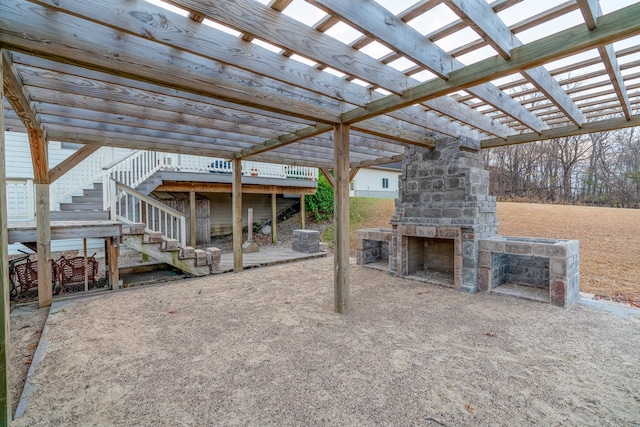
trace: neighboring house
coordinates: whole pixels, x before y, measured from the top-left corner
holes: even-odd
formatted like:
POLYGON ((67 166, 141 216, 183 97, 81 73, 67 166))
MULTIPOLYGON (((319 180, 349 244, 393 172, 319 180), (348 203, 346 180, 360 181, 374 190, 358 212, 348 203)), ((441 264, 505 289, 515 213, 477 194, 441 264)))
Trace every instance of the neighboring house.
POLYGON ((397 162, 384 165, 365 168, 361 168, 357 173, 350 185, 350 197, 356 197, 387 198, 396 198, 398 193, 398 178, 402 171, 402 162, 397 162))
MULTIPOLYGON (((86 189, 103 182, 105 176, 109 176, 160 202, 170 208, 180 211, 190 220, 190 192, 194 193, 196 202, 197 244, 207 244, 211 236, 232 233, 231 178, 231 163, 223 159, 194 156, 103 147, 51 184, 51 220, 90 219, 88 213, 78 211, 84 203, 89 203, 86 189)), ((278 213, 298 202, 301 194, 314 194, 317 186, 317 169, 313 168, 243 161, 243 224, 247 225, 247 210, 252 207, 254 214, 254 223, 262 223, 272 218, 272 205, 274 196, 278 213)), ((11 222, 35 219, 33 176, 33 171, 27 133, 5 132, 7 177, 7 201, 8 219, 11 222)), ((81 145, 51 142, 49 146, 49 168, 56 166, 75 152, 81 145)), ((52 252, 80 249, 83 243, 81 239, 69 240, 52 240, 52 252)), ((103 239, 87 239, 88 249, 97 250, 104 248, 103 239)), ((90 203, 98 203, 92 208, 103 212, 94 212, 105 216, 96 219, 107 219, 108 213, 103 211, 102 196, 90 203)), ((17 243, 9 246, 11 254, 24 247, 17 243)))

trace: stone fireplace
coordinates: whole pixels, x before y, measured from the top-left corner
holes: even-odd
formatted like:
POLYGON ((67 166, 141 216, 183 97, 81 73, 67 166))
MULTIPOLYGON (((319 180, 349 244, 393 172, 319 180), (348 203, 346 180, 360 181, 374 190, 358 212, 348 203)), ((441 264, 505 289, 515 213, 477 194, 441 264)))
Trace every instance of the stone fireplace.
POLYGON ((391 220, 392 229, 372 229, 358 230, 356 254, 358 264, 387 270, 393 275, 451 287, 468 292, 492 292, 541 301, 568 308, 579 296, 579 241, 517 237, 502 237, 497 235, 496 200, 489 195, 489 173, 485 170, 478 141, 452 138, 438 141, 434 150, 418 147, 407 148, 407 155, 399 181, 399 196, 396 200, 396 208, 391 220))
POLYGON ((489 194, 489 173, 484 169, 478 141, 464 138, 450 138, 438 141, 434 150, 418 147, 409 148, 399 181, 399 196, 396 200, 396 211, 391 220, 392 234, 390 257, 390 273, 400 277, 410 277, 470 292, 478 291, 478 240, 497 235, 496 202, 489 194))

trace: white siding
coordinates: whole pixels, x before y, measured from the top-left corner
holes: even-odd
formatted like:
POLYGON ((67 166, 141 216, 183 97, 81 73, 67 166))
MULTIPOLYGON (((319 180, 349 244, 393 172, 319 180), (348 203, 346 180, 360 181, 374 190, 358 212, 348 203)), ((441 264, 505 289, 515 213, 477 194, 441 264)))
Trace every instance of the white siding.
MULTIPOLYGON (((30 220, 28 211, 34 209, 28 205, 31 195, 26 195, 21 192, 25 184, 34 177, 27 133, 5 132, 5 140, 7 191, 8 215, 10 220, 30 220)), ((75 150, 63 148, 61 143, 51 142, 48 147, 50 168, 58 164, 75 152, 75 150)), ((71 240, 55 240, 50 243, 52 252, 83 249, 83 239, 73 239, 71 240)), ((104 249, 104 241, 100 239, 87 239, 88 249, 94 251, 104 249)), ((9 249, 9 255, 19 254, 18 249, 32 252, 20 244, 10 244, 9 249)))
POLYGON ((398 184, 398 178, 401 171, 367 168, 362 168, 357 173, 351 184, 350 196, 355 197, 393 198, 397 198, 398 184), (388 179, 388 188, 383 188, 383 179, 388 179))

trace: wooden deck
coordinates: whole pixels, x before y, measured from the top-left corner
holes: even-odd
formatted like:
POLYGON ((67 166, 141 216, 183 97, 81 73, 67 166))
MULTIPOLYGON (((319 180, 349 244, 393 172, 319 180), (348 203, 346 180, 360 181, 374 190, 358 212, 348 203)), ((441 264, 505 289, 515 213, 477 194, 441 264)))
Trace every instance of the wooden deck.
MULTIPOLYGON (((51 240, 57 240, 83 238, 95 238, 118 237, 122 235, 122 224, 116 221, 102 220, 96 221, 51 221, 51 240)), ((36 225, 36 221, 8 222, 8 239, 9 243, 15 243, 36 242, 37 238, 36 225)))
MULTIPOLYGON (((242 254, 243 265, 243 269, 248 269, 273 265, 327 256, 329 252, 306 253, 293 251, 291 248, 283 248, 261 247, 259 252, 253 253, 246 253, 242 254)), ((225 253, 221 255, 219 271, 214 273, 225 273, 233 271, 234 267, 233 253, 225 253)))

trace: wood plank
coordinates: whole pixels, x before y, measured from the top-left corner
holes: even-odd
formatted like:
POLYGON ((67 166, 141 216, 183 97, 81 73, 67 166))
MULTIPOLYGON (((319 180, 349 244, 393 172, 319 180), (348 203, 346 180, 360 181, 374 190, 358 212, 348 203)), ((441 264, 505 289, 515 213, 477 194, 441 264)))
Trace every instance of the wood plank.
POLYGON ((443 0, 443 2, 461 18, 466 24, 472 28, 483 38, 505 59, 509 59, 511 50, 513 48, 512 33, 486 1, 470 0, 443 0))
MULTIPOLYGON (((372 82, 394 93, 399 93, 402 89, 420 82, 390 67, 386 67, 367 55, 350 48, 330 37, 312 30, 285 16, 274 12, 263 6, 251 4, 255 9, 250 11, 267 20, 256 25, 255 18, 250 13, 242 14, 235 12, 234 2, 220 1, 214 5, 206 6, 196 1, 186 0, 176 0, 170 2, 187 9, 196 8, 202 13, 206 13, 205 9, 211 11, 209 18, 238 29, 243 33, 245 29, 261 33, 258 37, 286 50, 292 49, 301 55, 337 69, 366 81, 372 82), (304 42, 298 33, 302 32, 315 42, 311 44, 304 42), (216 9, 222 6, 233 9, 230 15, 216 9), (345 68, 345 58, 349 58, 348 68, 345 68), (286 37, 287 46, 281 45, 286 37), (291 35, 291 40, 283 35, 291 35), (296 44, 295 48, 290 46, 296 44)), ((319 76, 312 76, 310 80, 321 82, 325 88, 319 88, 326 94, 326 88, 348 102, 359 106, 367 93, 357 93, 358 89, 338 79, 329 79, 321 72, 319 76)), ((481 113, 469 109, 468 115, 460 117, 451 116, 472 126, 486 126, 487 120, 481 113)), ((512 133, 497 122, 482 130, 489 132, 498 129, 502 132, 496 135, 506 136, 512 133)), ((310 70, 291 72, 291 65, 279 67, 288 72, 282 77, 292 79, 291 74, 302 74, 307 80, 310 70)), ((447 109, 447 104, 440 103, 440 108, 444 108, 443 114, 456 113, 447 109)), ((239 0, 237 6, 249 10, 245 0, 239 0)), ((378 94, 369 91, 371 98, 380 98, 378 94)), ((273 63, 280 66, 281 58, 273 63)), ((444 62, 441 67, 448 68, 448 63, 444 62)), ((372 5, 366 4, 367 11, 371 9, 372 5)), ((232 51, 246 50, 238 47, 232 51)), ((460 127, 458 131, 464 133, 465 129, 460 127)), ((420 34, 421 43, 426 42, 420 34)), ((431 122, 425 121, 424 126, 431 122)))
POLYGON ((602 44, 611 43, 640 33, 640 4, 635 4, 602 16, 599 20, 599 26, 594 30, 589 30, 582 24, 565 30, 513 49, 511 60, 505 60, 498 56, 483 60, 452 72, 448 81, 433 79, 404 91, 402 96, 392 94, 370 103, 364 108, 356 108, 342 114, 342 122, 348 124, 366 119, 430 99, 445 95, 453 91, 475 86, 526 69, 538 66, 548 62, 597 47, 602 44))
POLYGON ((233 159, 232 173, 233 177, 232 190, 233 229, 233 248, 234 270, 235 273, 241 272, 243 268, 242 255, 242 200, 242 191, 243 193, 241 178, 241 159, 233 159))
MULTIPOLYGON (((474 29, 505 59, 509 59, 511 50, 515 47, 521 46, 522 43, 485 1, 453 0, 445 0, 446 4, 474 29)), ((579 127, 587 119, 573 101, 544 67, 536 67, 520 72, 528 78, 535 87, 543 93, 568 117, 579 127)), ((542 127, 537 130, 546 128, 542 127)))
MULTIPOLYGON (((232 193, 232 183, 214 183, 165 181, 162 185, 158 187, 155 191, 175 192, 187 192, 192 191, 210 193, 232 193)), ((265 185, 243 184, 242 188, 243 194, 273 194, 274 192, 280 194, 315 194, 316 190, 315 186, 313 187, 305 187, 281 185, 265 185)))
POLYGON ((349 182, 353 181, 353 180, 357 174, 360 169, 359 167, 352 167, 349 173, 349 182))
MULTIPOLYGON (((9 427, 11 423, 12 413, 11 406, 10 367, 10 298, 8 254, 7 209, 6 178, 5 131, 0 131, 0 182, 4 183, 0 187, 0 283, 6 284, 0 287, 0 426, 9 427)), ((4 62, 0 60, 0 81, 4 81, 4 75, 7 71, 4 62)), ((4 108, 0 108, 0 130, 4 129, 4 108)), ((4 83, 0 88, 0 99, 4 98, 4 83)), ((3 58, 6 52, 0 48, 0 54, 3 58)))
POLYGON ((134 79, 207 95, 233 102, 323 122, 336 122, 339 117, 338 111, 324 106, 333 104, 331 99, 264 77, 259 78, 254 74, 187 52, 176 55, 175 49, 143 38, 132 38, 125 33, 101 26, 74 16, 61 13, 52 14, 50 8, 31 3, 25 4, 18 0, 5 0, 0 5, 0 42, 8 48, 87 67, 134 79), (118 49, 111 41, 115 38, 121 41, 118 49), (82 34, 87 38, 79 38, 76 34, 82 34), (282 96, 283 91, 289 96, 282 96))
POLYGON ((301 229, 305 229, 306 212, 305 211, 305 194, 301 194, 300 197, 300 207, 301 225, 301 229))
POLYGON ((48 182, 52 183, 77 165, 99 149, 101 147, 94 145, 84 145, 60 163, 49 170, 48 175, 48 182))
POLYGON ((196 204, 196 195, 195 191, 190 191, 189 194, 190 223, 190 234, 189 245, 196 248, 197 234, 197 227, 196 204))
MULTIPOLYGON (((447 80, 453 70, 463 68, 464 64, 454 58, 434 43, 425 38, 416 30, 388 12, 382 5, 365 0, 352 0, 348 2, 337 0, 308 0, 322 7, 325 11, 329 11, 364 33, 372 36, 379 42, 388 46, 392 46, 394 51, 399 51, 436 74, 441 75, 436 71, 439 64, 443 62, 452 65, 447 74, 447 80), (423 58, 422 52, 431 53, 423 58), (366 10, 366 14, 360 12, 366 10)), ((485 82, 478 87, 467 87, 468 91, 483 100, 517 119, 535 131, 539 131, 546 128, 545 124, 520 104, 509 96, 503 93, 491 83, 485 82)))
MULTIPOLYGON (((51 232, 51 240, 59 240, 85 238, 103 238, 108 236, 117 237, 121 236, 121 224, 114 221, 88 221, 84 222, 72 221, 52 221, 50 226, 51 232)), ((36 231, 37 225, 35 221, 25 221, 21 222, 11 222, 8 231, 8 243, 29 242, 37 242, 37 235, 36 231)))
POLYGON ((340 124, 335 129, 335 164, 334 171, 335 175, 334 196, 335 203, 334 225, 335 231, 334 244, 334 308, 337 313, 346 314, 350 308, 349 258, 349 141, 349 126, 340 124))
POLYGON ((588 122, 579 128, 573 125, 549 129, 541 134, 531 133, 520 134, 506 139, 496 138, 481 141, 481 149, 490 148, 538 141, 566 137, 576 135, 586 134, 626 128, 631 127, 640 126, 640 115, 632 115, 628 121, 625 117, 619 117, 592 122, 588 122))
POLYGON ((282 135, 275 139, 270 139, 247 149, 242 150, 233 157, 240 158, 245 158, 262 152, 271 150, 275 148, 282 147, 299 141, 303 139, 330 131, 333 126, 322 124, 307 127, 293 133, 282 135))
POLYGON ((42 130, 40 119, 29 97, 28 93, 25 89, 16 67, 13 63, 9 50, 3 50, 1 59, 3 67, 2 82, 4 89, 4 95, 24 125, 28 129, 37 129, 42 130))
POLYGON ((271 200, 272 220, 272 242, 273 244, 277 243, 277 195, 274 191, 271 196, 271 200))
POLYGON ((588 29, 592 30, 592 29, 596 28, 597 24, 598 17, 602 15, 601 9, 599 4, 599 0, 576 0, 576 2, 579 7, 584 19, 588 29))
POLYGON ((404 155, 398 155, 388 158, 380 158, 373 160, 363 161, 356 163, 352 163, 351 166, 353 168, 361 168, 392 163, 402 161, 407 157, 404 155))
POLYGON ((334 177, 329 170, 330 169, 324 168, 319 168, 320 173, 324 176, 327 181, 335 191, 335 186, 334 177))
MULTIPOLYGON (((70 77, 30 68, 26 68, 21 72, 29 85, 49 89, 50 92, 37 91, 35 99, 48 102, 55 98, 58 104, 102 111, 117 111, 121 114, 127 113, 139 117, 152 118, 166 122, 233 131, 244 131, 253 135, 260 134, 292 125, 270 119, 272 123, 265 123, 263 118, 255 117, 253 121, 243 116, 240 124, 234 116, 225 118, 232 123, 217 122, 216 117, 206 117, 212 122, 207 122, 193 116, 192 113, 211 111, 211 106, 193 105, 181 109, 176 104, 179 100, 170 103, 164 98, 159 99, 156 95, 121 86, 113 87, 103 85, 93 80, 81 79, 76 76, 70 77), (148 106, 150 96, 154 98, 155 104, 167 107, 158 111, 148 106), (60 89, 83 97, 61 94, 59 101, 55 96, 60 89), (137 108, 128 104, 145 107, 137 108), (99 101, 95 95, 100 95, 99 101)), ((377 133, 400 140, 425 142, 423 126, 427 126, 439 132, 452 135, 467 134, 464 128, 446 119, 425 111, 418 107, 409 107, 407 111, 395 112, 392 117, 406 121, 416 127, 412 128, 399 122, 385 120, 384 124, 375 120, 358 126, 369 133, 377 133)), ((501 136, 506 136, 511 133, 508 128, 495 123, 490 127, 491 120, 474 110, 467 108, 464 114, 459 114, 458 109, 453 108, 456 102, 438 104, 438 111, 455 116, 458 120, 475 125, 487 126, 486 131, 501 136)), ((356 85, 363 93, 360 98, 368 94, 369 100, 383 96, 356 85)), ((344 84, 343 79, 338 79, 327 87, 344 84)), ((348 98, 343 90, 336 90, 341 97, 348 98)), ((352 103, 365 105, 361 99, 357 99, 352 103)), ((34 62, 48 64, 43 60, 34 62)), ((474 137, 470 132, 467 136, 474 137)), ((115 120, 118 116, 113 114, 115 120)), ((29 63, 34 63, 32 58, 29 63)))
POLYGON ((36 195, 36 232, 38 271, 38 303, 40 308, 50 306, 52 302, 52 278, 51 255, 51 239, 50 216, 49 184, 43 183, 35 183, 36 195))
POLYGON ((382 6, 377 7, 373 2, 353 0, 348 2, 341 0, 306 0, 311 4, 334 16, 338 16, 366 35, 384 44, 391 49, 401 54, 415 62, 424 66, 438 76, 446 80, 451 70, 451 61, 446 52, 424 37, 382 6))
POLYGON ((362 80, 376 84, 395 93, 400 93, 406 85, 406 77, 398 81, 397 74, 387 67, 380 67, 380 63, 373 58, 344 44, 338 43, 333 38, 305 25, 298 21, 259 3, 245 0, 211 0, 206 3, 196 0, 171 0, 167 2, 188 10, 203 14, 210 19, 273 44, 283 49, 295 52, 322 64, 329 66, 350 75, 358 75, 362 80))
POLYGON ((107 278, 112 290, 116 290, 120 289, 119 276, 118 262, 119 252, 119 241, 117 238, 109 237, 105 239, 106 244, 107 262, 107 278))
POLYGON ((48 161, 48 144, 44 133, 38 128, 30 128, 26 131, 28 132, 29 143, 33 168, 34 178, 34 182, 37 184, 49 184, 48 161))
POLYGON ((624 115, 627 120, 631 119, 632 110, 627 90, 625 86, 625 80, 621 72, 614 49, 613 45, 609 44, 607 45, 598 47, 598 51, 602 59, 621 106, 624 115))

